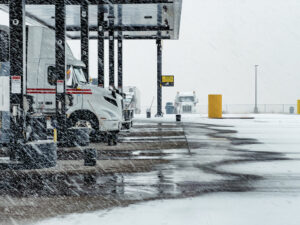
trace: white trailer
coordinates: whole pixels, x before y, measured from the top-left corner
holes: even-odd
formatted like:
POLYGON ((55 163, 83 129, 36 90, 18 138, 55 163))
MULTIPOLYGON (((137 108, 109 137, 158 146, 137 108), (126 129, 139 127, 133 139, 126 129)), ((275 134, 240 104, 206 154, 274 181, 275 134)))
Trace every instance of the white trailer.
MULTIPOLYGON (((122 124, 122 97, 115 92, 91 84, 86 80, 84 75, 85 71, 85 66, 83 62, 74 57, 68 45, 66 45, 66 57, 67 67, 66 82, 67 122, 72 126, 81 126, 84 124, 100 131, 107 132, 116 132, 120 131, 122 124)), ((55 33, 54 31, 44 27, 29 26, 27 30, 27 37, 26 44, 27 48, 26 55, 27 60, 26 65, 26 73, 24 85, 24 93, 33 96, 34 100, 34 110, 50 116, 55 115, 56 104, 55 97, 56 90, 55 87, 56 78, 55 69, 55 33)), ((8 35, 9 29, 7 26, 0 26, 0 32, 6 32, 8 35)))
POLYGON ((175 98, 175 104, 174 102, 175 112, 176 114, 187 113, 195 113, 196 111, 196 106, 198 102, 198 100, 196 97, 196 93, 194 92, 177 92, 177 94, 175 98))
POLYGON ((9 142, 9 138, 10 120, 10 108, 9 95, 10 91, 9 72, 9 63, 7 62, 0 62, 0 144, 4 144, 9 142))

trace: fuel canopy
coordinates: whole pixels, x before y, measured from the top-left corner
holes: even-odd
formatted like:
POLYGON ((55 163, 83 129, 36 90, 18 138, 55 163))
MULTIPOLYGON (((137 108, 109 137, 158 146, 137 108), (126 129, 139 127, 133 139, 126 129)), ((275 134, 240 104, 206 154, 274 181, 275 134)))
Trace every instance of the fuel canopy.
MULTIPOLYGON (((98 22, 99 20, 98 10, 102 10, 104 19, 103 22, 104 38, 108 38, 109 31, 113 30, 114 36, 124 39, 173 39, 175 40, 179 38, 180 22, 182 4, 182 0, 91 0, 87 1, 75 0, 70 1, 65 1, 66 7, 66 34, 69 39, 80 39, 81 26, 80 25, 80 6, 84 4, 88 4, 88 9, 89 39, 97 39, 99 26, 98 22)), ((55 29, 55 1, 51 0, 25 0, 26 21, 34 25, 42 25, 50 28, 55 29)), ((0 5, 1 9, 8 12, 8 8, 5 4, 10 0, 0 0, 0 5)))

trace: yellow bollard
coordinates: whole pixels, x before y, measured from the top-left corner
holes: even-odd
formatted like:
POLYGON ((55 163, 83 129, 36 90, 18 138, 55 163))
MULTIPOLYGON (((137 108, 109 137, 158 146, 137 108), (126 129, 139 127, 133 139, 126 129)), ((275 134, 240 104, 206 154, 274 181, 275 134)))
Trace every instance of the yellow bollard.
POLYGON ((209 104, 208 111, 208 117, 211 118, 222 118, 222 95, 209 95, 208 98, 208 106, 209 104))
POLYGON ((297 106, 297 113, 300 114, 300 100, 298 100, 297 103, 298 103, 297 106))
POLYGON ((57 129, 54 129, 53 132, 53 138, 54 142, 57 142, 57 129))

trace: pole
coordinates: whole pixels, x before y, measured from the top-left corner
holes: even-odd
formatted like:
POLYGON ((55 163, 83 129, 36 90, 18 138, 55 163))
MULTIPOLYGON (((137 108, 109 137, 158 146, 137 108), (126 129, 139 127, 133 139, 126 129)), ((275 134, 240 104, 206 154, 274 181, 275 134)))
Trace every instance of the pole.
POLYGON ((55 5, 55 56, 56 74, 57 78, 56 89, 56 111, 58 139, 60 140, 63 138, 66 128, 66 117, 65 92, 66 94, 65 85, 66 64, 65 43, 65 34, 66 16, 65 18, 66 12, 65 0, 56 0, 55 5))
POLYGON ((20 144, 24 142, 23 134, 25 123, 24 115, 23 98, 23 85, 25 74, 25 67, 26 63, 25 58, 25 45, 26 41, 25 36, 25 0, 10 0, 9 3, 9 25, 10 32, 9 30, 10 39, 9 37, 10 46, 9 50, 10 72, 10 83, 11 81, 10 90, 10 127, 12 132, 10 136, 10 159, 15 160, 20 150, 20 144))
POLYGON ((162 47, 161 40, 157 40, 157 112, 156 116, 159 117, 163 116, 162 115, 162 81, 161 83, 162 75, 162 47))
POLYGON ((258 113, 258 109, 257 98, 257 71, 258 65, 255 65, 255 104, 254 113, 258 113))
POLYGON ((98 5, 98 86, 100 87, 104 87, 104 8, 102 4, 100 5, 98 5))
MULTIPOLYGON (((123 91, 123 44, 122 35, 122 31, 119 31, 118 34, 118 88, 121 94, 123 91)), ((122 5, 118 5, 118 25, 121 26, 122 24, 122 5)))
POLYGON ((115 86, 115 72, 114 51, 115 51, 114 46, 114 32, 113 28, 114 24, 114 5, 109 5, 109 17, 110 15, 109 22, 109 87, 113 88, 114 90, 115 86))
MULTIPOLYGON (((157 112, 156 116, 159 117, 163 116, 162 113, 162 40, 160 39, 161 35, 161 31, 158 31, 157 34, 158 38, 159 37, 156 42, 157 46, 157 112)), ((157 7, 157 24, 159 27, 162 23, 162 8, 160 4, 158 4, 157 7)))
POLYGON ((88 11, 88 5, 87 3, 83 3, 85 4, 81 5, 81 13, 80 17, 81 25, 81 59, 85 65, 86 67, 86 72, 85 76, 87 81, 89 81, 89 21, 88 16, 89 18, 88 11))

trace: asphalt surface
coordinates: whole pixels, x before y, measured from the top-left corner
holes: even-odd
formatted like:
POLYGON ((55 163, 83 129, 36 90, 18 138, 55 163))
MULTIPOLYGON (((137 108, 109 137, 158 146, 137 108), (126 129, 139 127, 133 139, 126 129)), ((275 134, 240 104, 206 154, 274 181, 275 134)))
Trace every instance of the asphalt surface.
MULTIPOLYGON (((66 170, 64 176, 42 176, 38 173, 34 176, 27 178, 17 185, 10 188, 2 180, 0 184, 0 224, 12 224, 16 223, 23 224, 30 223, 40 219, 77 212, 85 212, 117 206, 123 206, 133 203, 158 199, 186 198, 216 192, 244 192, 256 190, 267 191, 279 191, 278 183, 272 181, 284 180, 284 176, 275 178, 270 175, 267 176, 244 172, 234 172, 224 169, 229 165, 240 165, 255 162, 279 162, 293 160, 282 153, 247 150, 240 146, 260 144, 257 140, 249 138, 234 138, 235 131, 231 127, 227 127, 209 124, 195 123, 158 122, 146 120, 137 120, 132 130, 122 132, 119 145, 115 147, 94 143, 90 146, 98 150, 98 166, 102 168, 101 172, 93 173, 74 172, 71 177, 66 170)), ((82 149, 59 149, 59 160, 71 164, 82 159, 82 149)), ((300 191, 298 184, 290 184, 289 188, 300 191)), ((25 177, 17 171, 14 177, 25 177)))

